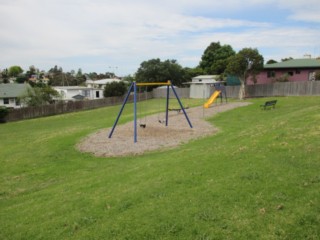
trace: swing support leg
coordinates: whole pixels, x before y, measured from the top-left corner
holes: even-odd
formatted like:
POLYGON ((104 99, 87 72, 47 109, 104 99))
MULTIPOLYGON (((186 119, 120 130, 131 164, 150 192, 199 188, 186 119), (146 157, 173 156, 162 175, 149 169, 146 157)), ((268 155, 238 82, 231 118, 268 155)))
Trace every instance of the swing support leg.
POLYGON ((109 138, 111 138, 118 122, 121 115, 129 97, 134 84, 133 82, 131 85, 132 86, 130 86, 125 99, 120 110, 115 122, 110 133, 109 134, 109 138))
POLYGON ((137 86, 135 81, 133 82, 134 96, 134 143, 138 142, 137 141, 137 86))
POLYGON ((177 99, 181 108, 181 109, 183 112, 190 127, 190 128, 194 128, 193 127, 184 108, 181 102, 179 97, 176 92, 172 84, 170 84, 171 88, 172 89, 174 94, 175 94, 175 96, 177 99))
POLYGON ((167 89, 166 102, 166 123, 165 121, 167 127, 168 125, 168 116, 169 102, 169 85, 167 85, 167 89))

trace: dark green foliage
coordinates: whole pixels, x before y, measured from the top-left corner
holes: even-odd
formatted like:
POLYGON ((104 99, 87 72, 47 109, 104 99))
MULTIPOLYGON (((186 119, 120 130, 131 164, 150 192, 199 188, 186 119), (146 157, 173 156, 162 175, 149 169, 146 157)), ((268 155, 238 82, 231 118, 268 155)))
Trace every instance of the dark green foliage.
POLYGON ((23 69, 19 66, 11 66, 8 71, 9 76, 13 77, 17 77, 19 74, 23 73, 23 69))
POLYGON ((315 80, 319 81, 320 79, 320 71, 316 71, 315 80))
POLYGON ((135 81, 135 77, 131 75, 126 75, 128 76, 124 76, 122 79, 122 80, 130 83, 134 81, 135 81))
POLYGON ((222 74, 225 70, 227 66, 228 62, 228 58, 235 55, 235 52, 230 45, 225 45, 221 46, 219 42, 212 42, 206 49, 203 54, 199 66, 203 69, 205 73, 210 74, 218 75, 222 74))
POLYGON ((250 76, 255 83, 256 76, 263 68, 263 64, 264 60, 262 55, 260 55, 258 50, 257 49, 247 48, 243 48, 245 49, 240 50, 237 54, 229 58, 229 62, 225 71, 226 74, 234 75, 234 76, 238 77, 241 83, 241 87, 239 93, 239 98, 242 99, 245 97, 245 88, 246 82, 250 76))
POLYGON ((0 106, 0 123, 4 123, 6 121, 5 118, 8 114, 9 110, 5 107, 0 106))
POLYGON ((271 64, 276 63, 278 62, 272 59, 271 59, 267 61, 266 64, 271 64))
POLYGON ((84 83, 86 79, 84 74, 82 74, 82 70, 80 69, 79 69, 76 74, 75 71, 72 70, 71 72, 64 72, 62 68, 57 66, 54 66, 56 67, 50 69, 49 72, 48 71, 50 82, 49 80, 49 85, 54 86, 76 86, 80 85, 84 83))
POLYGON ((0 71, 0 84, 1 82, 5 83, 9 83, 9 78, 8 69, 2 69, 4 70, 0 71))
POLYGON ((287 57, 289 58, 284 58, 280 60, 283 62, 288 61, 294 59, 291 57, 287 57))
POLYGON ((118 96, 122 96, 126 93, 127 89, 127 87, 125 83, 123 82, 113 82, 106 84, 104 91, 104 97, 111 97, 118 96))
POLYGON ((193 68, 187 68, 189 67, 185 68, 184 69, 186 73, 186 79, 187 79, 191 80, 192 78, 200 75, 204 75, 205 73, 203 69, 199 67, 193 68))
POLYGON ((39 106, 53 103, 53 99, 59 97, 59 93, 51 87, 46 85, 42 85, 42 87, 40 87, 38 86, 28 90, 26 94, 20 98, 22 102, 23 102, 28 106, 39 106))
POLYGON ((24 75, 16 77, 16 82, 19 83, 24 83, 28 81, 28 78, 25 76, 24 75))
POLYGON ((182 83, 187 81, 191 79, 187 79, 186 71, 178 64, 176 60, 168 60, 162 61, 158 58, 142 62, 139 68, 136 73, 136 81, 139 82, 165 82, 169 80, 174 84, 172 85, 181 86, 182 86, 182 83))
POLYGON ((245 48, 241 50, 237 53, 237 54, 229 59, 229 63, 226 70, 226 73, 233 74, 237 76, 241 77, 242 80, 246 81, 248 76, 250 76, 258 74, 263 68, 263 62, 264 60, 262 55, 260 55, 259 51, 256 49, 249 48, 245 48))

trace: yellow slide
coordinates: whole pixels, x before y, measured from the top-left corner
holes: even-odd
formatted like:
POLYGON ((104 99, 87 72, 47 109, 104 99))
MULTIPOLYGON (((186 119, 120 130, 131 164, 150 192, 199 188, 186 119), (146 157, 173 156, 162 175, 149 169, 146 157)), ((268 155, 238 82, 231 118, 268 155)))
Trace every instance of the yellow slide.
POLYGON ((209 108, 209 107, 215 100, 219 95, 221 92, 222 91, 217 90, 219 91, 215 91, 204 105, 204 108, 209 108))

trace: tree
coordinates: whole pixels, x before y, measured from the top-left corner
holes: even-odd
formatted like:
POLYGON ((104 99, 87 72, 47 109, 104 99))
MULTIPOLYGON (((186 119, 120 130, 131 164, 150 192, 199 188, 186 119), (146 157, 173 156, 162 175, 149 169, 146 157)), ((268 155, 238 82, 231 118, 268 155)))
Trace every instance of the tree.
POLYGON ((231 57, 230 58, 225 72, 228 74, 237 76, 239 79, 241 84, 240 86, 239 95, 239 99, 241 99, 242 100, 245 96, 245 88, 246 82, 249 76, 251 76, 254 81, 256 76, 263 68, 263 64, 264 60, 262 55, 260 55, 257 49, 248 48, 244 48, 241 50, 235 55, 231 57))
MULTIPOLYGON (((136 73, 135 77, 137 82, 166 82, 167 80, 171 80, 172 84, 179 86, 182 86, 182 83, 188 80, 186 77, 185 70, 178 64, 176 60, 168 60, 162 61, 158 58, 156 59, 152 59, 141 63, 139 68, 136 73)), ((150 86, 149 90, 152 89, 150 86)))
POLYGON ((271 59, 267 61, 266 64, 271 64, 276 63, 278 62, 272 59, 271 59))
POLYGON ((19 84, 23 83, 28 82, 28 77, 25 75, 21 75, 17 76, 15 82, 17 83, 21 83, 19 84))
POLYGON ((123 82, 115 82, 116 81, 106 84, 104 91, 104 97, 122 96, 126 93, 127 89, 127 87, 125 83, 123 82))
POLYGON ((129 83, 133 83, 131 82, 135 81, 135 77, 131 75, 126 75, 128 76, 125 76, 121 79, 124 81, 128 82, 129 83))
POLYGON ((199 67, 191 68, 186 67, 186 68, 183 69, 185 70, 187 77, 186 75, 186 79, 192 79, 194 77, 205 74, 203 69, 199 67))
POLYGON ((281 59, 282 62, 292 60, 294 58, 290 57, 287 57, 289 58, 285 58, 281 59))
POLYGON ((9 76, 13 77, 17 77, 19 74, 23 73, 23 69, 19 66, 11 66, 8 71, 9 76))
POLYGON ((0 71, 0 78, 1 78, 3 83, 9 83, 9 80, 8 69, 3 69, 1 73, 0 71))
POLYGON ((45 86, 43 87, 38 87, 30 88, 28 89, 26 94, 20 98, 22 102, 23 102, 28 106, 39 106, 48 104, 52 103, 54 98, 58 98, 60 96, 58 92, 49 86, 45 86))
POLYGON ((228 62, 228 58, 235 55, 235 52, 230 45, 225 45, 221 46, 219 42, 212 42, 205 50, 203 54, 200 62, 199 67, 203 69, 205 73, 209 74, 220 75, 224 72, 227 66, 228 62))
POLYGON ((26 77, 30 78, 30 76, 31 78, 33 74, 34 75, 38 73, 39 71, 40 70, 36 69, 34 65, 32 65, 28 68, 30 69, 26 72, 26 77))
POLYGON ((77 72, 75 77, 76 79, 75 78, 76 82, 76 85, 80 85, 84 83, 86 81, 86 77, 85 76, 82 72, 82 70, 80 67, 77 72))
POLYGON ((0 123, 5 123, 6 121, 6 119, 5 119, 9 112, 8 108, 1 106, 0 107, 0 123))

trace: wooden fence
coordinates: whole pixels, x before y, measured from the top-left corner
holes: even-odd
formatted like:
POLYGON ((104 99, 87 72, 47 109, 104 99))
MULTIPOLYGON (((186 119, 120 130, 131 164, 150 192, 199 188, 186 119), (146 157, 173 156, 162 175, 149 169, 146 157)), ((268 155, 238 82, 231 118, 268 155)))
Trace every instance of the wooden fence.
MULTIPOLYGON (((279 83, 269 84, 247 85, 246 88, 246 97, 254 98, 255 97, 262 97, 285 96, 320 96, 320 81, 308 81, 306 82, 291 82, 279 83)), ((239 90, 240 86, 227 86, 226 89, 228 97, 233 98, 238 98, 239 90)))
MULTIPOLYGON (((103 107, 116 105, 122 103, 124 98, 122 97, 111 97, 102 99, 78 101, 35 107, 30 107, 11 110, 6 118, 8 122, 41 117, 66 113, 103 107)), ((251 98, 258 97, 288 96, 320 96, 320 81, 309 81, 307 82, 292 82, 268 84, 252 85, 246 86, 246 96, 251 98)), ((166 89, 154 89, 153 92, 144 93, 140 93, 138 97, 139 101, 154 98, 162 98, 166 96, 166 89)), ((226 89, 228 98, 238 98, 239 86, 227 86, 226 89)), ((176 90, 180 98, 189 98, 189 88, 177 88, 176 90)), ((133 97, 132 94, 129 98, 128 102, 133 102, 133 97)), ((170 91, 170 97, 174 97, 171 89, 170 91)))
MULTIPOLYGON (((166 98, 167 94, 167 89, 165 88, 155 88, 152 93, 154 98, 166 98)), ((176 93, 178 94, 179 98, 189 98, 190 94, 190 89, 188 88, 175 88, 176 93)), ((169 98, 175 98, 174 94, 171 88, 169 90, 169 98)))
MULTIPOLYGON (((64 102, 60 102, 56 104, 39 106, 35 107, 28 107, 10 110, 8 115, 5 120, 8 122, 34 118, 54 115, 66 113, 74 112, 82 110, 86 110, 115 105, 123 103, 125 97, 109 97, 111 98, 106 98, 93 100, 75 101, 64 102)), ((153 98, 152 93, 142 93, 138 95, 139 101, 153 98)), ((128 101, 129 103, 133 101, 133 95, 130 95, 128 101)))

